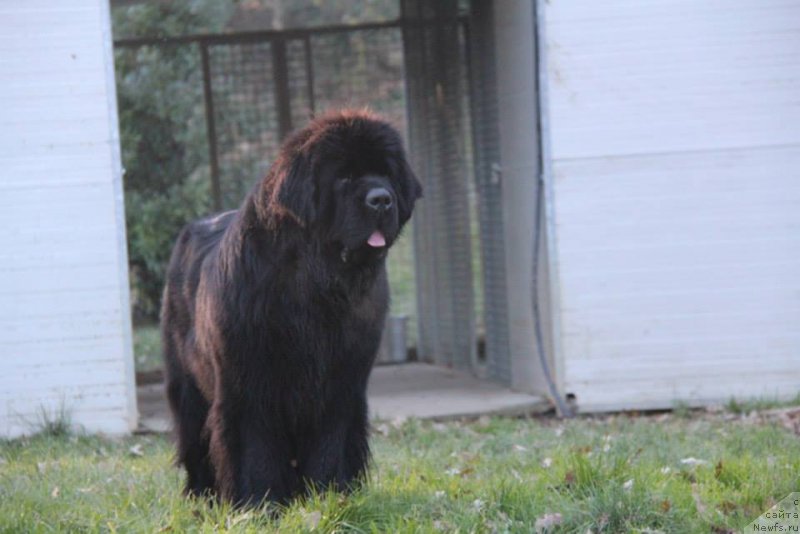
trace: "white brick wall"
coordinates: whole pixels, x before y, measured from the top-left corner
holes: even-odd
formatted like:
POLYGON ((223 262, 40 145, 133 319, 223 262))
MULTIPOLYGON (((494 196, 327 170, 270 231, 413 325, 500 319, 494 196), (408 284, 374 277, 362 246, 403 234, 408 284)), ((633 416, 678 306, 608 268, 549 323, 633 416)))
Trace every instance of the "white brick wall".
POLYGON ((0 319, 0 436, 13 436, 33 431, 42 411, 53 413, 64 407, 74 423, 90 431, 125 433, 137 423, 128 298, 128 289, 118 131, 108 1, 98 0, 5 0, 0 3, 0 173, 0 319))
POLYGON ((549 163, 553 204, 560 348, 565 390, 576 394, 581 409, 668 407, 678 400, 698 403, 740 396, 786 396, 800 392, 800 60, 800 3, 781 0, 676 0, 588 2, 561 0, 544 3, 546 56, 545 105, 548 113, 549 163))

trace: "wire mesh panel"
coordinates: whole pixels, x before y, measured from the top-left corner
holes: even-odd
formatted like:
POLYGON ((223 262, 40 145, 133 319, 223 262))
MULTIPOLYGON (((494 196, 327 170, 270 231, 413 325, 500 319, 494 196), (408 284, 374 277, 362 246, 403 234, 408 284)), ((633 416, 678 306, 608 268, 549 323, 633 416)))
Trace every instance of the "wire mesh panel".
POLYGON ((304 126, 313 114, 345 106, 367 106, 390 119, 406 136, 413 165, 425 187, 424 200, 419 203, 412 225, 393 248, 389 264, 393 315, 409 315, 409 341, 417 346, 420 359, 461 368, 475 368, 478 363, 477 337, 485 331, 489 375, 505 380, 509 373, 503 277, 504 271, 499 189, 490 170, 497 159, 497 135, 494 93, 484 88, 481 79, 493 76, 487 35, 477 39, 458 12, 463 0, 402 0, 403 18, 397 22, 303 30, 255 32, 247 34, 192 36, 177 40, 134 39, 123 45, 133 51, 150 47, 190 47, 203 99, 193 110, 206 120, 206 142, 193 137, 193 145, 208 149, 208 165, 201 174, 209 179, 214 209, 236 208, 253 183, 265 175, 283 139, 292 129, 304 126), (476 316, 476 305, 484 312, 476 316))
POLYGON ((425 198, 416 214, 415 233, 418 306, 420 318, 419 354, 423 359, 460 368, 470 368, 474 359, 475 340, 468 186, 466 160, 465 125, 463 107, 463 65, 459 60, 461 48, 459 42, 458 1, 424 2, 420 0, 403 0, 402 11, 405 24, 404 44, 409 102, 409 135, 412 157, 425 187, 425 198))
POLYGON ((469 53, 473 153, 480 233, 483 288, 483 316, 485 327, 485 362, 488 376, 505 383, 511 383, 511 367, 509 341, 504 232, 502 205, 501 176, 499 167, 500 157, 495 69, 492 0, 472 0, 467 41, 469 53))
POLYGON ((288 86, 291 124, 293 128, 302 127, 312 116, 315 109, 313 90, 313 74, 310 53, 310 39, 291 39, 286 43, 287 57, 287 82, 288 86))
POLYGON ((272 67, 272 45, 268 42, 252 43, 228 43, 209 46, 211 85, 213 93, 213 107, 222 199, 222 208, 228 209, 237 207, 256 179, 265 174, 279 146, 280 136, 278 113, 275 96, 276 90, 272 67))
POLYGON ((402 31, 397 27, 332 33, 312 36, 311 40, 314 80, 314 99, 318 110, 348 106, 368 106, 386 117, 397 126, 404 130, 406 105, 402 47, 402 31))

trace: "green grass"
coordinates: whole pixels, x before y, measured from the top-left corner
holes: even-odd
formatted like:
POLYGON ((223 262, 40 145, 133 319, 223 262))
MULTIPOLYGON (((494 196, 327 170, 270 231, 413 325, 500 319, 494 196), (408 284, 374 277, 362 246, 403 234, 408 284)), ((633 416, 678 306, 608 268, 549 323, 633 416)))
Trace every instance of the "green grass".
POLYGON ((582 418, 565 422, 550 420, 487 419, 468 424, 411 421, 401 425, 378 424, 373 444, 375 463, 368 486, 347 497, 328 493, 294 504, 276 519, 260 510, 239 511, 181 498, 182 473, 171 465, 172 447, 164 436, 144 436, 118 440, 82 436, 46 435, 0 443, 0 532, 102 531, 107 532, 295 532, 533 532, 537 521, 553 520, 552 532, 723 532, 737 530, 792 491, 800 490, 800 439, 773 424, 756 424, 724 413, 691 418, 669 416, 633 418, 619 416, 603 419, 582 418))

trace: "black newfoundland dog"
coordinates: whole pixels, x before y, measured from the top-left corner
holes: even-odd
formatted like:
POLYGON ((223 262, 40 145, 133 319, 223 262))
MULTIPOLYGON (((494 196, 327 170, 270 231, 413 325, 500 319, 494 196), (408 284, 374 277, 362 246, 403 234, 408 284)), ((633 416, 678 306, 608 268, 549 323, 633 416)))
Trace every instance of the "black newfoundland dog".
POLYGON ((369 457, 366 389, 388 306, 388 289, 385 265, 386 253, 409 218, 422 190, 406 159, 400 136, 390 125, 366 111, 345 111, 320 117, 287 140, 267 176, 247 195, 240 209, 190 223, 179 235, 169 264, 162 311, 162 331, 167 378, 167 391, 176 429, 179 462, 188 470, 187 494, 212 494, 237 504, 255 504, 265 499, 283 504, 309 487, 346 489, 363 477, 369 457))

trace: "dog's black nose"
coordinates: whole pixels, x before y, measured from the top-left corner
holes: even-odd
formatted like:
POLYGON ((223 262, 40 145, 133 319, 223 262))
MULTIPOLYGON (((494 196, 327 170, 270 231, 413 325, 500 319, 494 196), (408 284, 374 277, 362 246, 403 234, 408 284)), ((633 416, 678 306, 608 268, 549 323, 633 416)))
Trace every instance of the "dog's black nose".
POLYGON ((366 196, 365 202, 368 207, 375 210, 380 211, 388 210, 392 205, 393 201, 390 192, 386 189, 382 187, 378 187, 369 190, 366 196))

